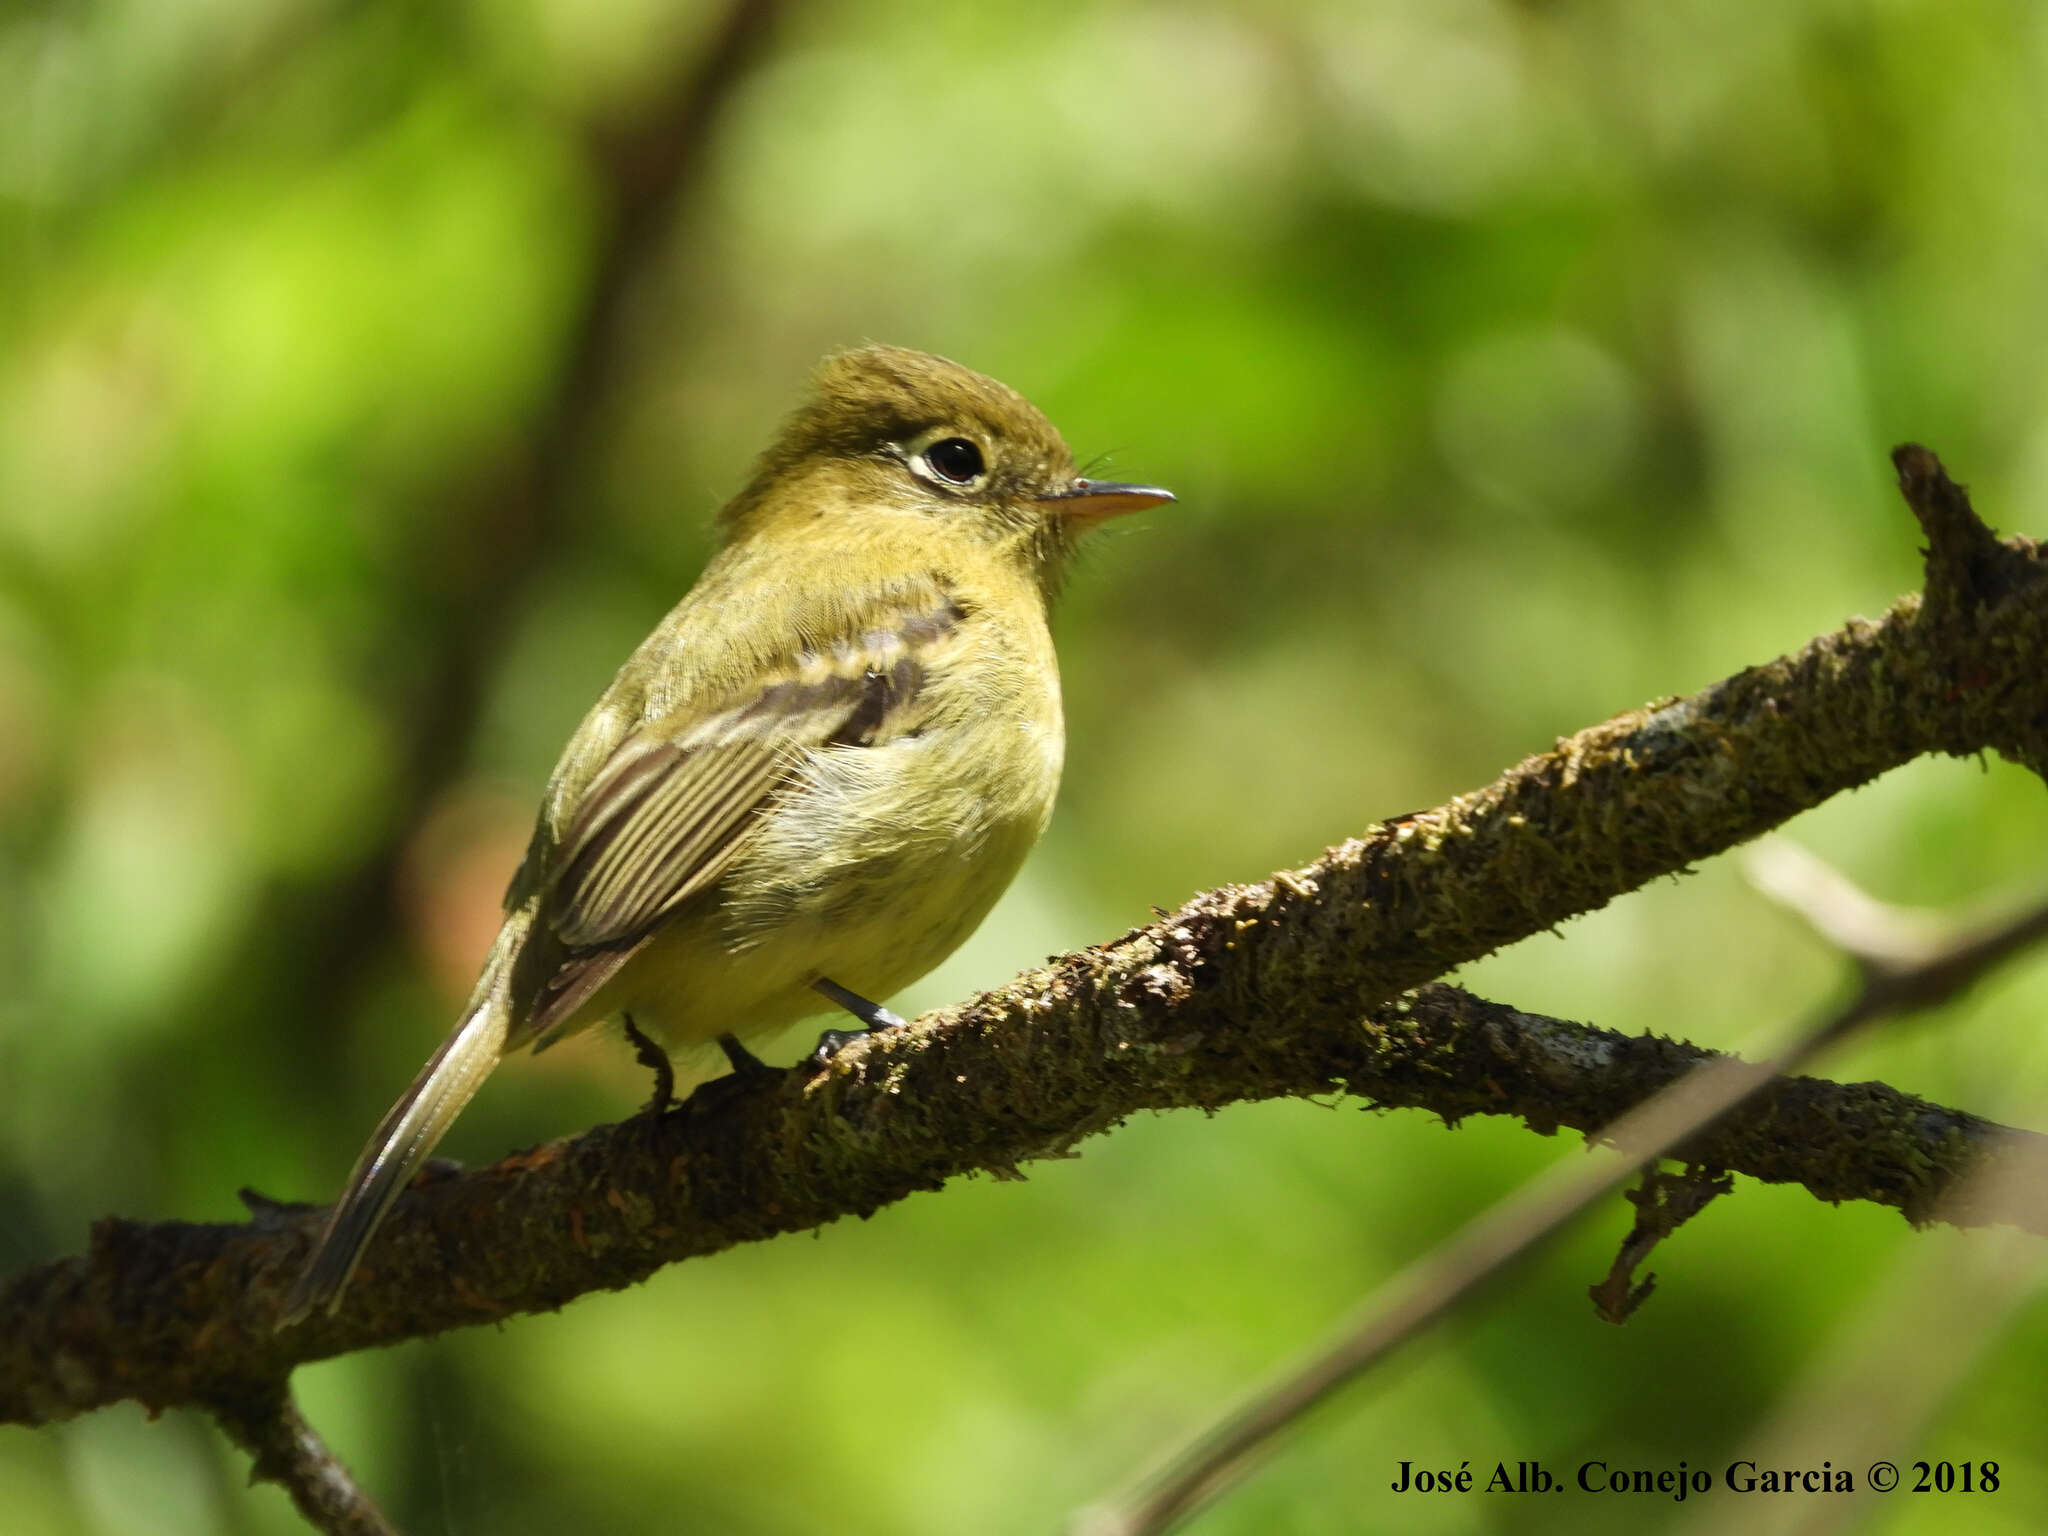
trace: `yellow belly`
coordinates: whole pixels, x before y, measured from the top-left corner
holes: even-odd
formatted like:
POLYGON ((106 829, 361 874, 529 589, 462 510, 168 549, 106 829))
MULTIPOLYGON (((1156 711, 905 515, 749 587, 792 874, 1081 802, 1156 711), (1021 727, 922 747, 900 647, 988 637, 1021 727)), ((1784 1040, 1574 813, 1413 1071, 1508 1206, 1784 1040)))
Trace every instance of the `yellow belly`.
POLYGON ((927 973, 971 934, 1006 889, 1045 826, 1057 787, 1063 745, 1055 697, 1051 718, 1019 719, 992 744, 987 731, 947 726, 876 747, 828 748, 814 754, 801 784, 768 814, 760 832, 713 890, 686 904, 570 1022, 572 1029, 621 1012, 678 1047, 729 1032, 744 1038, 768 1035, 831 1007, 810 985, 821 976, 879 1003, 927 973), (914 801, 903 794, 905 783, 920 786, 914 801))

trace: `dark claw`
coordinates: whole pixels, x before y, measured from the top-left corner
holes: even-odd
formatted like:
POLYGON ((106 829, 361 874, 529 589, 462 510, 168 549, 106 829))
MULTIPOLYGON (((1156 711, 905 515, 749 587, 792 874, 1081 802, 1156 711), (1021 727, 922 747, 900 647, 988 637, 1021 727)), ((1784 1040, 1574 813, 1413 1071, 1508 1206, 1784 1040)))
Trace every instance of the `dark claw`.
POLYGON ((825 1030, 815 1046, 802 1063, 808 1071, 814 1074, 824 1069, 848 1044, 878 1030, 903 1027, 905 1022, 899 1015, 826 978, 819 977, 811 983, 813 989, 858 1019, 865 1028, 846 1030, 825 1030))
POLYGON ((805 1065, 814 1073, 822 1070, 848 1045, 875 1032, 868 1029, 835 1030, 823 1031, 814 1047, 803 1059, 805 1065))

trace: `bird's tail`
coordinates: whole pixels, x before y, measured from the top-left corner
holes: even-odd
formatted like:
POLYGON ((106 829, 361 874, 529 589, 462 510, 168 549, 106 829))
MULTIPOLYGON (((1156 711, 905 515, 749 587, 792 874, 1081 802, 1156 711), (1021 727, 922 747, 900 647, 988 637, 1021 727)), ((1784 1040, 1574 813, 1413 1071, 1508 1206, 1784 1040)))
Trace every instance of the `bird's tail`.
POLYGON ((317 1309, 335 1310, 375 1231, 398 1196, 499 1061, 510 1025, 509 977, 517 940, 508 932, 502 936, 461 1020, 403 1095, 385 1115, 361 1153, 339 1200, 333 1207, 311 1255, 285 1301, 278 1328, 297 1323, 317 1309))

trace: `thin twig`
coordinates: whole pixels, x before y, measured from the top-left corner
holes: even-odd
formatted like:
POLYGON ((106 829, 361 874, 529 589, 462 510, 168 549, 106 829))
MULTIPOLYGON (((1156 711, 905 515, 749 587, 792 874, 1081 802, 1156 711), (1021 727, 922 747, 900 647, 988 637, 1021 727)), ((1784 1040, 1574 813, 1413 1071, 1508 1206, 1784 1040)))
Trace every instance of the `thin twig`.
POLYGON ((1635 1223, 1621 1243, 1607 1276, 1588 1290, 1601 1321, 1624 1324, 1653 1293, 1657 1276, 1653 1272, 1637 1283, 1634 1272, 1646 1262, 1652 1250, 1716 1198, 1733 1192, 1733 1176, 1693 1165, 1674 1175, 1653 1167, 1645 1168, 1640 1185, 1625 1196, 1638 1212, 1635 1223))
POLYGON ((283 1487, 306 1520, 326 1536, 396 1536, 396 1529, 301 1415, 286 1386, 280 1382, 222 1396, 208 1405, 226 1433, 253 1457, 252 1480, 272 1481, 283 1487))
POLYGON ((1825 861, 1790 839, 1768 838, 1744 851, 1743 871, 1752 888, 1804 922, 1816 936, 1866 970, 1916 965, 1940 948, 1951 925, 1932 911, 1905 908, 1876 900, 1825 861))
MULTIPOLYGON (((1767 1454, 1788 1453, 1777 1465, 1812 1465, 1797 1459, 1810 1451, 1861 1471, 1854 1498, 1808 1499, 1777 1508, 1741 1527, 1746 1532, 1823 1536, 1856 1527, 1872 1515, 1871 1500, 1889 1491, 1873 1485, 1865 1470, 1881 1459, 1909 1460, 1924 1440, 1921 1430, 1975 1368, 2003 1328, 2040 1293, 2047 1268, 2039 1242, 2009 1232, 1989 1234, 1956 1252, 1933 1254, 1917 1246, 1904 1254, 1891 1281, 1806 1368, 1806 1387, 1756 1438, 1767 1454)), ((1967 1181, 1958 1196, 1997 1200, 2011 1173, 1987 1169, 1967 1181)), ((1970 1457, 1972 1475, 1980 1482, 1987 1470, 1982 1451, 1970 1457)), ((1995 1465, 2004 1448, 1994 1446, 1987 1454, 1995 1465)), ((1723 1520, 1718 1528, 1733 1534, 1735 1523, 1723 1520)))
MULTIPOLYGON (((1744 1514, 1701 1509, 1687 1528, 1703 1536, 1826 1536, 1863 1525, 1888 1489, 1874 1485, 1868 1472, 1918 1443, 1921 1429, 1971 1370, 2015 1312, 2041 1289, 2044 1267, 2039 1243, 2001 1232, 1939 1257, 1915 1246, 1807 1365, 1804 1384, 1753 1439, 1770 1465, 1808 1466, 1827 1461, 1856 1471, 1854 1495, 1781 1504, 1744 1514)), ((1875 901, 1824 862, 1788 844, 1770 850, 1762 884, 1824 936, 1840 934, 1863 967, 1880 972, 1898 970, 1928 942, 1932 916, 1875 901)), ((1942 1203, 1995 1201, 2011 1194, 2015 1174, 1992 1164, 1960 1181, 1942 1203)), ((1973 1456, 1970 1475, 1981 1479, 1985 1463, 1973 1456)))
POLYGON ((1087 1536, 1155 1536, 1174 1527, 1244 1474, 1255 1454, 1315 1406, 1446 1315, 1503 1270, 1556 1236, 1572 1219, 1627 1181, 1636 1169, 1668 1153, 1825 1046, 1875 1019, 1951 1000, 2014 952, 2048 934, 2048 901, 2001 924, 1956 936, 1913 968, 1871 970, 1850 1002, 1802 1031, 1771 1061, 1755 1065, 1727 1059, 1707 1064, 1620 1119, 1597 1139, 1622 1154, 1589 1167, 1575 1159, 1530 1183, 1381 1287, 1339 1337, 1222 1421, 1132 1494, 1105 1509, 1086 1512, 1076 1525, 1087 1536))
MULTIPOLYGON (((42 1264, 0 1286, 0 1422, 42 1423, 127 1398, 158 1407, 216 1396, 224 1383, 277 1379, 296 1363, 561 1304, 590 1290, 631 1285, 665 1263, 871 1211, 960 1174, 1058 1155, 1135 1111, 1341 1091, 1445 1114, 1513 1113, 1542 1131, 1603 1126, 1706 1053, 1540 1018, 1426 982, 1443 972, 1757 836, 1802 810, 1924 752, 2031 751, 2026 733, 2048 710, 2048 573, 2028 541, 1999 544, 1998 602, 1930 626, 1919 596, 1694 695, 1585 729, 1474 792, 1335 848, 1306 868, 1210 892, 1119 940, 1028 973, 983 997, 856 1043, 815 1080, 763 1081, 626 1128, 610 1127, 405 1194, 339 1312, 281 1336, 271 1327, 280 1290, 302 1261, 314 1219, 226 1227, 102 1220, 87 1254, 42 1264)), ((2040 1169, 2044 1142, 1877 1086, 1790 1082, 1774 1087, 1768 1116, 1724 1120, 1685 1152, 1691 1160, 1805 1185, 1822 1200, 1875 1199, 1925 1221, 1942 1195, 1987 1158, 2040 1169), (1797 1114, 1820 1156, 1781 1133, 1797 1114)), ((2047 1175, 2005 1208, 1966 1207, 1955 1218, 2048 1227, 2047 1175)))
MULTIPOLYGON (((1386 1284, 1338 1339, 1217 1425, 1115 1505, 1083 1513, 1078 1528, 1107 1536, 1144 1536, 1169 1529, 1242 1473, 1254 1454, 1285 1427, 1411 1337, 1628 1178, 1632 1170, 1694 1137, 1793 1065, 1876 1017, 1931 1005, 1954 995, 2006 956, 2048 931, 2048 904, 2013 921, 1952 939, 1913 960, 1879 946, 1858 958, 1862 982, 1851 1001, 1795 1038, 1774 1061, 1758 1067, 1728 1060, 1707 1064, 1617 1120, 1600 1138, 1624 1153, 1623 1161, 1587 1171, 1561 1167, 1495 1206, 1451 1240, 1386 1284)), ((1931 451, 1910 443, 1892 453, 1900 491, 1928 538, 1922 621, 1943 681, 1939 700, 1924 700, 1931 717, 1961 704, 1995 713, 1997 747, 2040 773, 2048 773, 2048 711, 2020 704, 2015 692, 1977 659, 1982 644, 2025 591, 2040 580, 2040 548, 2027 541, 1999 542, 1931 451)), ((2037 670, 2048 645, 2037 635, 2026 646, 2027 663, 2037 670)), ((1693 705, 1663 711, 1690 725, 1693 705)))
MULTIPOLYGON (((1684 1529, 1692 1536, 1821 1536, 1871 1525, 1887 1489, 1870 1481, 1875 1464, 1888 1460, 1902 1471, 1898 1490, 1910 1490, 1918 1480, 1911 1463, 1930 1449, 1922 1428, 1973 1374, 2004 1327, 2041 1292, 2044 1258, 2040 1242, 2014 1233, 1985 1234, 1954 1250, 1912 1245, 1804 1363, 1788 1402, 1767 1421, 1739 1437, 1761 1466, 1821 1467, 1824 1463, 1852 1474, 1853 1494, 1791 1499, 1700 1500, 1684 1529)), ((2013 1438, 1994 1435, 1965 1442, 1972 1483, 2008 1457, 2024 1461, 2025 1450, 2013 1438)), ((1953 1528, 1968 1529, 1975 1523, 1963 1518, 1953 1528)))

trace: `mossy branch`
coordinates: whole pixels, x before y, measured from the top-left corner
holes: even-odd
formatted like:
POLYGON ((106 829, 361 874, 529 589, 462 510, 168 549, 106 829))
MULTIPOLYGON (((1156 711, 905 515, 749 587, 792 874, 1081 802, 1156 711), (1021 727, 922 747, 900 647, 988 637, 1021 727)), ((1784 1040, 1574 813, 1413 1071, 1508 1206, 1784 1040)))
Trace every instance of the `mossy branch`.
MULTIPOLYGON (((631 1285, 665 1263, 871 1211, 956 1176, 1058 1154, 1137 1111, 1346 1092, 1375 1104, 1518 1116, 1537 1130, 1595 1129, 1708 1054, 1671 1041, 1629 1038, 1488 1003, 1430 979, 1748 839, 1921 753, 1998 750, 2040 771, 2048 713, 2048 576, 2032 541, 1991 539, 1925 450, 1900 450, 1901 481, 1930 538, 1929 591, 1693 696, 1617 717, 1520 764, 1486 788, 1333 849, 1305 869, 1200 895, 1176 914, 849 1049, 819 1078, 725 1079, 663 1116, 629 1121, 412 1190, 399 1202, 338 1314, 277 1332, 277 1304, 309 1245, 311 1213, 266 1206, 246 1225, 100 1222, 88 1254, 35 1267, 0 1290, 0 1421, 43 1423, 130 1397, 154 1407, 226 1400, 305 1361, 561 1304, 587 1291, 631 1285)), ((1790 1079, 1684 1149, 1693 1160, 1810 1188, 1820 1199, 1872 1199, 1924 1220, 1963 1177, 1989 1162, 2048 1167, 2048 1141, 1876 1086, 1790 1079)), ((2048 1228, 2048 1201, 1940 1210, 1942 1219, 2048 1228)))

